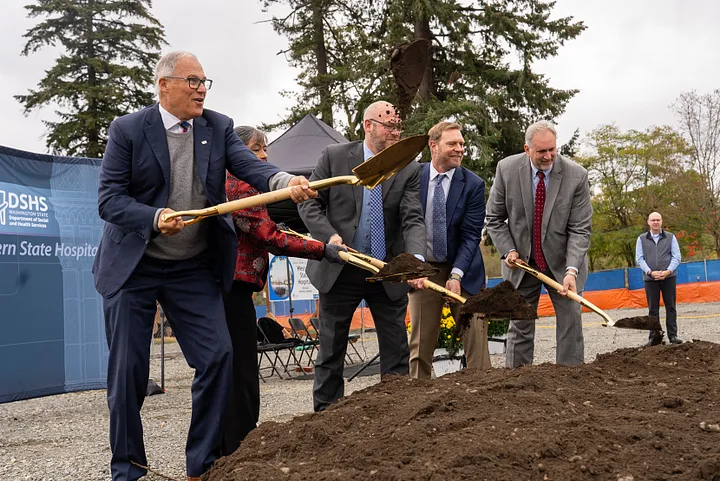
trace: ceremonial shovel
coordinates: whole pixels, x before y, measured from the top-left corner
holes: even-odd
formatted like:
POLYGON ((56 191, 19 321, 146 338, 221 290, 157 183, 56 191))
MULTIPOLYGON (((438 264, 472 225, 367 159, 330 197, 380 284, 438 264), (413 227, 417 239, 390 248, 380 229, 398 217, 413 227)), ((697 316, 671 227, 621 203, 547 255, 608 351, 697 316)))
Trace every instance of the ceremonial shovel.
MULTIPOLYGON (((415 159, 428 143, 428 135, 421 135, 405 138, 390 146, 353 169, 354 175, 339 176, 310 182, 309 187, 314 190, 324 189, 343 184, 366 186, 369 190, 389 179, 415 159)), ((291 198, 291 187, 223 203, 206 209, 182 211, 162 215, 163 222, 178 217, 192 217, 184 221, 185 225, 190 225, 208 217, 226 214, 235 211, 286 200, 291 198)))
MULTIPOLYGON (((661 327, 657 318, 651 317, 640 317, 624 318, 614 322, 607 314, 595 305, 574 292, 568 291, 567 297, 594 311, 604 319, 602 325, 619 328, 627 328, 645 330, 653 330, 660 331, 661 327)), ((520 259, 515 259, 514 265, 530 274, 541 281, 559 292, 563 287, 561 284, 541 273, 537 270, 531 267, 524 261, 520 259)))
MULTIPOLYGON (((388 263, 359 252, 353 248, 347 247, 348 252, 339 251, 339 255, 345 262, 371 272, 376 275, 388 263)), ((377 281, 386 281, 397 282, 420 278, 427 276, 427 274, 419 273, 400 273, 387 277, 380 278, 374 277, 368 278, 368 280, 377 281)), ((454 293, 435 283, 425 280, 425 287, 452 298, 464 304, 466 299, 458 294, 454 293)), ((316 241, 315 239, 309 236, 302 234, 281 225, 281 231, 287 234, 291 234, 307 240, 316 241)))

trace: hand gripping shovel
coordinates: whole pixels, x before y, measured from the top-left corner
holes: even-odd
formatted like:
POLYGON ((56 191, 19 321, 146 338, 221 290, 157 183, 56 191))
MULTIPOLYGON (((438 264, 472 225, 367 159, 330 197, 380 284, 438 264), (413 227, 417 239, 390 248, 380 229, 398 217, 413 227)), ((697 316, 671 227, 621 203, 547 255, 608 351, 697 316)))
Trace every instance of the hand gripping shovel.
MULTIPOLYGON (((339 176, 310 182, 309 187, 314 190, 323 189, 345 184, 364 186, 371 189, 390 178, 414 160, 427 144, 428 140, 428 135, 420 135, 403 139, 385 149, 353 169, 353 175, 339 176)), ((291 198, 291 187, 223 203, 206 209, 182 211, 162 215, 163 222, 178 217, 191 217, 183 222, 187 225, 191 225, 205 218, 229 213, 236 211, 286 200, 291 198)))
MULTIPOLYGON (((465 314, 477 313, 481 318, 490 317, 528 319, 536 319, 536 312, 526 303, 508 281, 492 288, 482 290, 468 299, 426 279, 424 283, 424 287, 460 302, 464 307, 460 310, 465 314)), ((348 263, 368 271, 374 274, 368 281, 378 281, 401 282, 413 279, 426 277, 437 273, 437 269, 422 262, 410 254, 401 254, 388 263, 361 253, 348 247, 348 252, 340 252, 339 256, 348 263)), ((284 228, 283 233, 292 234, 308 240, 313 240, 312 238, 284 228)), ((470 321, 461 319, 457 326, 460 330, 470 321)))
MULTIPOLYGON (((372 272, 375 276, 367 279, 373 281, 385 281, 398 282, 410 280, 427 276, 427 274, 418 272, 411 272, 395 273, 385 276, 378 276, 379 272, 388 264, 378 259, 362 254, 352 250, 350 253, 340 252, 340 257, 348 263, 372 272)), ((424 283, 425 288, 435 291, 453 299, 463 304, 466 302, 466 298, 426 279, 424 283)))
MULTIPOLYGON (((471 315, 476 314, 482 318, 501 318, 536 319, 536 313, 524 300, 509 282, 504 282, 494 287, 482 290, 477 294, 467 298, 448 290, 444 287, 425 279, 424 288, 437 292, 462 304, 460 320, 456 321, 456 335, 458 336, 469 326, 471 315)), ((375 273, 374 277, 369 277, 367 281, 382 281, 399 282, 423 277, 434 274, 423 267, 424 263, 417 260, 418 268, 406 268, 415 265, 415 257, 410 254, 401 254, 388 263, 357 253, 344 253, 341 257, 350 263, 375 273), (396 262, 407 256, 405 261, 396 262)))
MULTIPOLYGON (((373 273, 376 277, 372 277, 367 280, 400 282, 432 275, 432 273, 420 271, 397 273, 393 273, 389 276, 385 276, 377 277, 378 273, 388 264, 383 261, 361 253, 347 246, 348 252, 339 252, 339 256, 346 262, 373 273)), ((454 293, 435 283, 425 280, 425 287, 443 294, 465 304, 466 298, 454 293)), ((294 235, 307 240, 315 240, 314 238, 302 234, 283 226, 281 232, 294 235)))

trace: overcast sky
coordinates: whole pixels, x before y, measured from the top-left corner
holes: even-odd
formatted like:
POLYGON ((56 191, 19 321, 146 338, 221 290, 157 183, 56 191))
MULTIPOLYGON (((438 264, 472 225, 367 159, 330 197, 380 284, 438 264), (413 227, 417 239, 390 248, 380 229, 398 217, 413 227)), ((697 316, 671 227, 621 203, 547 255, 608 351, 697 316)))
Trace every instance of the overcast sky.
MULTIPOLYGON (((584 133, 603 124, 615 122, 622 129, 644 129, 652 125, 677 123, 669 107, 682 91, 708 92, 720 86, 720 29, 716 26, 720 15, 720 0, 558 0, 554 16, 572 16, 585 22, 588 28, 577 38, 561 48, 558 57, 537 63, 536 70, 547 75, 553 87, 581 90, 570 102, 564 115, 558 119, 560 144, 567 141, 577 127, 584 133)), ((236 124, 254 124, 276 121, 289 107, 289 101, 278 94, 281 89, 294 89, 296 72, 288 66, 284 56, 275 55, 286 46, 285 40, 274 33, 269 23, 258 23, 279 10, 262 13, 260 0, 155 0, 152 13, 164 25, 168 44, 164 51, 180 49, 192 51, 199 57, 207 76, 216 81, 206 100, 206 107, 222 112, 234 118, 236 124)), ((26 18, 24 7, 31 0, 3 0, 3 14, 0 20, 0 79, 2 86, 0 97, 0 145, 42 153, 47 152, 43 136, 45 129, 41 121, 52 117, 52 109, 45 108, 25 116, 13 95, 26 93, 28 88, 34 88, 57 56, 58 50, 48 48, 28 57, 19 56, 24 44, 23 34, 38 21, 26 18)))

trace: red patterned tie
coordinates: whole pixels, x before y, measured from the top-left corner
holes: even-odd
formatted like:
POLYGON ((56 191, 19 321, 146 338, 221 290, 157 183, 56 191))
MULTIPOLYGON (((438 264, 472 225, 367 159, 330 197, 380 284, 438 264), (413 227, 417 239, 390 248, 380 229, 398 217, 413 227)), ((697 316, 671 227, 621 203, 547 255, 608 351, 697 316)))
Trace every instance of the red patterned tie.
POLYGON ((541 271, 545 271, 547 268, 547 264, 542 249, 542 223, 544 207, 546 195, 546 189, 544 179, 546 174, 542 171, 538 171, 537 175, 539 179, 536 189, 533 223, 533 239, 534 259, 538 267, 541 271))

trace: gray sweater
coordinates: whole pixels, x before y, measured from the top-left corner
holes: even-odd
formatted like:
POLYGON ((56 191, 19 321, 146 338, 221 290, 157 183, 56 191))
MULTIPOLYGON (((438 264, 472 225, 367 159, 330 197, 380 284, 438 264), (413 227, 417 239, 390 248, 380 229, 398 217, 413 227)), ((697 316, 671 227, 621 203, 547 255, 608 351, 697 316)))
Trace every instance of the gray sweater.
MULTIPOLYGON (((194 137, 192 131, 185 134, 166 131, 170 160, 170 186, 167 206, 176 211, 202 209, 208 207, 208 201, 201 182, 194 158, 194 137)), ((191 258, 205 251, 208 245, 208 223, 201 222, 184 228, 181 232, 174 235, 168 236, 161 233, 151 241, 146 250, 145 254, 151 257, 166 260, 183 260, 191 258)))

